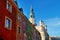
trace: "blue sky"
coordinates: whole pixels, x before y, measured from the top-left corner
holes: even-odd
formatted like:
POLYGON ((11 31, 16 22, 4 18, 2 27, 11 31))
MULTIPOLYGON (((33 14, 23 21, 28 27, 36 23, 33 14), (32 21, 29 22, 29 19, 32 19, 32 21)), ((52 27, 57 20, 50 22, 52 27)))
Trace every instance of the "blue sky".
POLYGON ((36 19, 36 23, 39 24, 39 21, 42 20, 44 21, 47 26, 47 29, 50 36, 60 36, 60 0, 17 0, 19 8, 23 8, 24 13, 27 17, 28 19, 29 17, 31 4, 32 6, 33 7, 36 19))

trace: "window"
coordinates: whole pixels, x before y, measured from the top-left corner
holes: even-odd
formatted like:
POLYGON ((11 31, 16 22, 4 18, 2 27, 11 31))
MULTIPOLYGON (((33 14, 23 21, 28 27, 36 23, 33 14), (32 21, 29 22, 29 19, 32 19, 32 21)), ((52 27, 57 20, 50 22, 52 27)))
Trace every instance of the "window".
POLYGON ((20 20, 21 18, 19 12, 17 12, 17 20, 21 21, 20 20))
POLYGON ((10 19, 6 17, 5 20, 5 27, 9 29, 11 29, 11 21, 12 23, 11 19, 10 19))
POLYGON ((22 22, 25 27, 25 21, 22 22))
POLYGON ((18 14, 18 20, 20 20, 20 16, 18 14))
POLYGON ((31 17, 32 19, 32 14, 31 17))
POLYGON ((7 0, 7 8, 11 13, 12 11, 12 6, 7 0))
POLYGON ((10 21, 7 17, 6 19, 6 27, 9 28, 10 28, 10 21))
POLYGON ((18 33, 20 33, 20 27, 18 27, 18 33))

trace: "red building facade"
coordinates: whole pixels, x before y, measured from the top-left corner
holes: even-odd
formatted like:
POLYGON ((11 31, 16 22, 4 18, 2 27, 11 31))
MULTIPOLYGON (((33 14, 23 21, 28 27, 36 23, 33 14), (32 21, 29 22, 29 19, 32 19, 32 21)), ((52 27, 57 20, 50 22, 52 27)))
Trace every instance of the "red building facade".
POLYGON ((22 11, 19 10, 17 6, 13 0, 0 0, 0 40, 26 40, 26 36, 25 27, 25 18, 23 14, 22 15, 22 11), (24 24, 24 25, 23 26, 23 24, 24 24))

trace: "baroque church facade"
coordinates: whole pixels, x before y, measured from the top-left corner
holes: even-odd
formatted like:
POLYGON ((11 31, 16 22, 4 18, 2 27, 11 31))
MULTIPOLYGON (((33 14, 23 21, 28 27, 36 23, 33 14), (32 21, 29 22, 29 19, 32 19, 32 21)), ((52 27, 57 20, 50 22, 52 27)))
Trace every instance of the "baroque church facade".
POLYGON ((35 17, 33 8, 31 6, 30 12, 30 16, 29 21, 34 25, 35 25, 34 27, 39 31, 41 38, 41 40, 49 40, 49 35, 47 31, 47 27, 41 19, 39 25, 36 25, 36 20, 35 17))

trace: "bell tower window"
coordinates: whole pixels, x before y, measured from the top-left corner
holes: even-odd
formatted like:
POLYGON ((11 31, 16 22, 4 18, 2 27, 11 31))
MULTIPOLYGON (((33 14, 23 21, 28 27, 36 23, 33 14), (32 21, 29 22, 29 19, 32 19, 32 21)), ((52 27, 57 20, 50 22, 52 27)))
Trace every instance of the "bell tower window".
POLYGON ((32 19, 32 14, 31 17, 32 19))

